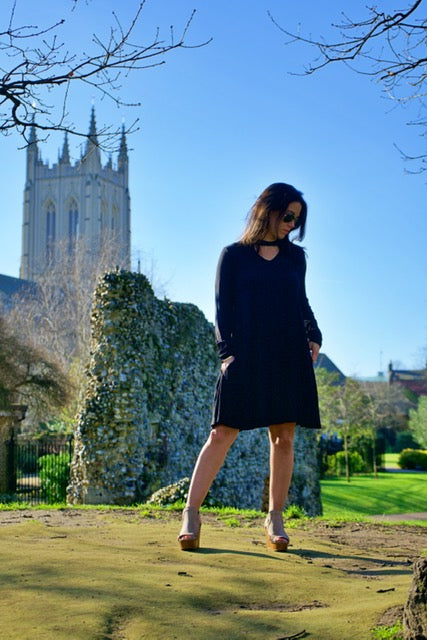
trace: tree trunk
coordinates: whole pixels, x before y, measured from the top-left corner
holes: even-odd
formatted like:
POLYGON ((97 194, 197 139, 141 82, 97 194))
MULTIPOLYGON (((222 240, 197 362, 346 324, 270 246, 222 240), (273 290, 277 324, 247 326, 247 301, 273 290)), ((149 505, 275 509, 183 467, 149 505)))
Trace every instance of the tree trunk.
POLYGON ((375 433, 374 431, 372 441, 373 461, 373 465, 374 477, 378 479, 378 473, 376 457, 376 440, 375 433))
POLYGON ((348 442, 348 438, 346 433, 344 431, 344 447, 345 459, 345 463, 346 481, 350 483, 350 468, 349 459, 348 442))

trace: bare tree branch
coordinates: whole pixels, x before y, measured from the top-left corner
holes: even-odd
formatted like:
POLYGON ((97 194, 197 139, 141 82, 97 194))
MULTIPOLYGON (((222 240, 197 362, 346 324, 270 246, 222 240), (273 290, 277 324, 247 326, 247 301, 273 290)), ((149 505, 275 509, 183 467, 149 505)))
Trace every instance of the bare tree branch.
MULTIPOLYGON (((424 115, 426 106, 424 99, 427 94, 427 17, 422 12, 424 0, 412 0, 404 10, 380 11, 377 5, 364 7, 367 12, 366 18, 352 19, 342 12, 342 21, 331 25, 340 35, 339 39, 332 41, 292 32, 284 27, 269 13, 270 18, 274 24, 288 39, 285 44, 301 43, 314 48, 317 56, 299 75, 310 75, 335 63, 345 64, 357 73, 369 76, 378 82, 387 97, 399 104, 405 104, 411 101, 416 102, 421 115, 420 120, 409 122, 424 127, 424 136, 426 123, 424 115)), ((427 157, 427 153, 420 156, 406 155, 406 159, 422 159, 427 157)), ((419 166, 420 172, 427 169, 423 161, 419 166)))
MULTIPOLYGON (((113 12, 114 22, 105 38, 93 33, 91 41, 92 51, 70 52, 59 38, 59 31, 65 19, 44 27, 33 25, 15 26, 15 17, 18 0, 14 1, 7 29, 0 31, 0 119, 0 132, 6 135, 17 130, 28 144, 31 125, 48 135, 52 131, 60 131, 86 138, 87 134, 78 130, 70 120, 67 107, 71 89, 79 83, 88 85, 103 97, 110 99, 119 107, 140 106, 140 102, 127 102, 121 99, 120 92, 124 82, 131 72, 157 67, 164 64, 168 55, 179 49, 204 47, 209 41, 193 45, 185 43, 195 12, 190 15, 180 35, 176 38, 172 26, 169 40, 162 40, 158 29, 151 43, 142 44, 137 37, 136 28, 141 21, 145 0, 140 1, 128 26, 123 26, 117 14, 113 12), (59 87, 63 88, 62 106, 57 112, 47 96, 59 87)), ((107 127, 97 133, 101 147, 111 150, 111 140, 116 139, 121 130, 107 127)), ((137 130, 137 118, 126 133, 137 130)), ((78 0, 74 0, 72 11, 76 8, 78 0)))

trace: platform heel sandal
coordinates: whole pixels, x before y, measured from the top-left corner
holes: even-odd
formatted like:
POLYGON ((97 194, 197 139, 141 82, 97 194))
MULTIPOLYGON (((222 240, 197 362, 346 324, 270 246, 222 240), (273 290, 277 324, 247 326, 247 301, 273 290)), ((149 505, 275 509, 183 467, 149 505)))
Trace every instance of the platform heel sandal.
POLYGON ((182 525, 180 533, 178 537, 178 541, 181 547, 181 550, 195 550, 199 549, 201 524, 200 517, 197 507, 185 507, 182 514, 182 525))
POLYGON ((271 510, 268 514, 264 524, 264 529, 266 537, 267 547, 275 551, 285 552, 288 548, 289 542, 289 538, 284 529, 282 511, 276 510, 271 510))

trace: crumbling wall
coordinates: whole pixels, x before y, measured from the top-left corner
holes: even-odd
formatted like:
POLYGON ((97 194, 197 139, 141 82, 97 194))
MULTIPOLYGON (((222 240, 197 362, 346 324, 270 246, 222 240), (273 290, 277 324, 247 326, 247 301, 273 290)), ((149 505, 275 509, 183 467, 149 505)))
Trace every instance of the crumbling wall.
MULTIPOLYGON (((161 487, 191 474, 196 458, 209 432, 214 385, 219 370, 213 328, 198 308, 190 304, 174 303, 156 298, 146 276, 125 271, 117 271, 104 275, 95 293, 92 316, 92 345, 86 396, 76 424, 75 443, 68 497, 70 504, 85 503, 129 504, 144 500, 161 487)), ((268 438, 265 428, 240 434, 211 490, 216 501, 242 508, 260 508, 265 478, 268 474, 268 438)), ((304 507, 312 515, 321 512, 315 433, 301 433, 296 438, 296 461, 291 500, 304 507)))

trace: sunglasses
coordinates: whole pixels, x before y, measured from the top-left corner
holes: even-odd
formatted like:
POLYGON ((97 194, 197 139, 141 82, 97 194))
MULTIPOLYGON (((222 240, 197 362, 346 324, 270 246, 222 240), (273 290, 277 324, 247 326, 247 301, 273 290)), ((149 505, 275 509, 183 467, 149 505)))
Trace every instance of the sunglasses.
POLYGON ((287 223, 293 221, 295 222, 296 227, 299 223, 299 216, 298 216, 292 212, 287 211, 281 216, 280 217, 280 221, 287 223))

